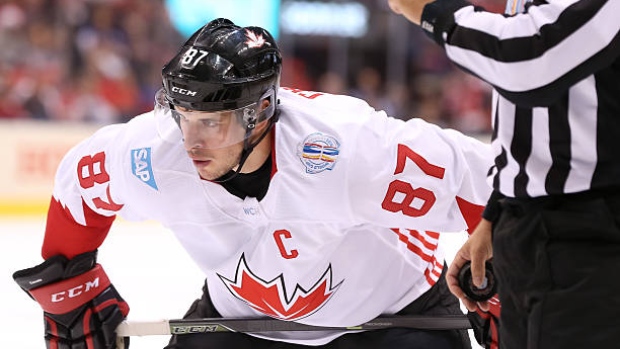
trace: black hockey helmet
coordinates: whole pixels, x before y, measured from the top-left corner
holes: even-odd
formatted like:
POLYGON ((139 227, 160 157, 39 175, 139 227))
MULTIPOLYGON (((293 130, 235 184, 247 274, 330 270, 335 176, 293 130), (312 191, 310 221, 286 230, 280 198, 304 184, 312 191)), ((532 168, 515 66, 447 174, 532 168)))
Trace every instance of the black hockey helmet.
POLYGON ((268 31, 259 27, 239 27, 228 19, 220 18, 208 23, 191 36, 172 60, 164 66, 162 73, 164 91, 168 102, 172 105, 200 111, 216 111, 237 109, 258 102, 261 98, 270 97, 271 106, 263 114, 261 119, 270 118, 274 113, 277 99, 276 95, 279 84, 282 65, 281 54, 274 39, 268 31))

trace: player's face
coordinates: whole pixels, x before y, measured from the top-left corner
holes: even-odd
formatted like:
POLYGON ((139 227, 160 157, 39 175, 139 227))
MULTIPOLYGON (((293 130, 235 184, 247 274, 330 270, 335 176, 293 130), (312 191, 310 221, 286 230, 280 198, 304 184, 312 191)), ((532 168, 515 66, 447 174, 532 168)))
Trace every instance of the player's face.
POLYGON ((234 116, 232 112, 218 112, 214 113, 188 110, 183 108, 176 108, 179 118, 179 125, 183 134, 185 148, 202 178, 208 180, 215 180, 236 167, 240 160, 240 156, 243 148, 243 142, 245 131, 238 118, 234 116))
MULTIPOLYGON (((188 153, 194 164, 201 178, 208 180, 215 180, 221 177, 230 171, 236 168, 240 161, 240 157, 243 147, 241 143, 226 148, 222 148, 213 150, 208 150, 197 148, 189 148, 188 153)), ((187 140, 185 143, 187 149, 188 145, 187 140)))

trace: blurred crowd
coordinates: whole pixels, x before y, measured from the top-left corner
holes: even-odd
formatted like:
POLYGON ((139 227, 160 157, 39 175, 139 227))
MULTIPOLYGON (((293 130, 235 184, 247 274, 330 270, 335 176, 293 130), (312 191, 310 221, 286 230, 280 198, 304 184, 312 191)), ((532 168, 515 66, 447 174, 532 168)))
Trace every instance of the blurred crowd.
POLYGON ((0 118, 27 118, 49 120, 70 120, 95 122, 104 124, 121 121, 152 108, 154 91, 160 86, 159 73, 167 57, 174 55, 183 39, 172 27, 161 1, 143 0, 120 1, 44 0, 0 0, 0 97, 0 118))
MULTIPOLYGON (((152 109, 154 92, 161 86, 160 75, 161 67, 178 49, 184 39, 173 27, 162 0, 0 0, 0 119, 32 119, 62 121, 78 121, 105 124, 125 121, 134 116, 152 109)), ((282 84, 310 90, 349 94, 364 98, 373 106, 399 118, 421 117, 446 127, 452 127, 468 133, 487 133, 490 129, 490 87, 456 69, 445 57, 445 53, 419 31, 413 37, 417 51, 411 58, 410 73, 404 84, 387 81, 385 73, 373 65, 356 68, 349 78, 328 70, 317 74, 304 74, 298 69, 289 69, 294 64, 311 65, 301 57, 284 57, 285 71, 282 84)), ((502 10, 498 0, 479 0, 478 3, 498 12, 502 10)))

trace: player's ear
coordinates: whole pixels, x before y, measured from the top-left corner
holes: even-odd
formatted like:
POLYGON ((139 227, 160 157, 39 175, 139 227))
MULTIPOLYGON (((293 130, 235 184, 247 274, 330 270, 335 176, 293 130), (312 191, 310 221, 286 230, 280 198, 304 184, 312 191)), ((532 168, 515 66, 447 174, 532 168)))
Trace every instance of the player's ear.
MULTIPOLYGON (((258 109, 260 114, 264 111, 269 107, 271 102, 269 98, 263 98, 259 103, 259 107, 258 109)), ((263 119, 257 123, 256 128, 258 130, 262 130, 268 123, 267 124, 267 119, 263 119)))
POLYGON ((268 98, 264 98, 260 103, 260 105, 259 110, 262 111, 268 108, 270 104, 270 99, 268 98))

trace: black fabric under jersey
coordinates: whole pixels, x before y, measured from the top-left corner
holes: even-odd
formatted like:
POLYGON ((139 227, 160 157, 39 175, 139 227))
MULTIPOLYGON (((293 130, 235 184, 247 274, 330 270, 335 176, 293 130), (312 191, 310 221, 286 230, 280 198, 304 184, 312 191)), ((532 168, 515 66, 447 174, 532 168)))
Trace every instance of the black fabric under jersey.
MULTIPOLYGON (((270 182, 272 163, 271 156, 269 156, 263 165, 256 171, 249 173, 239 173, 229 180, 221 183, 224 188, 230 193, 242 199, 249 197, 254 197, 260 201, 266 195, 270 182)), ((219 178, 227 178, 233 175, 233 171, 231 171, 219 178)))

